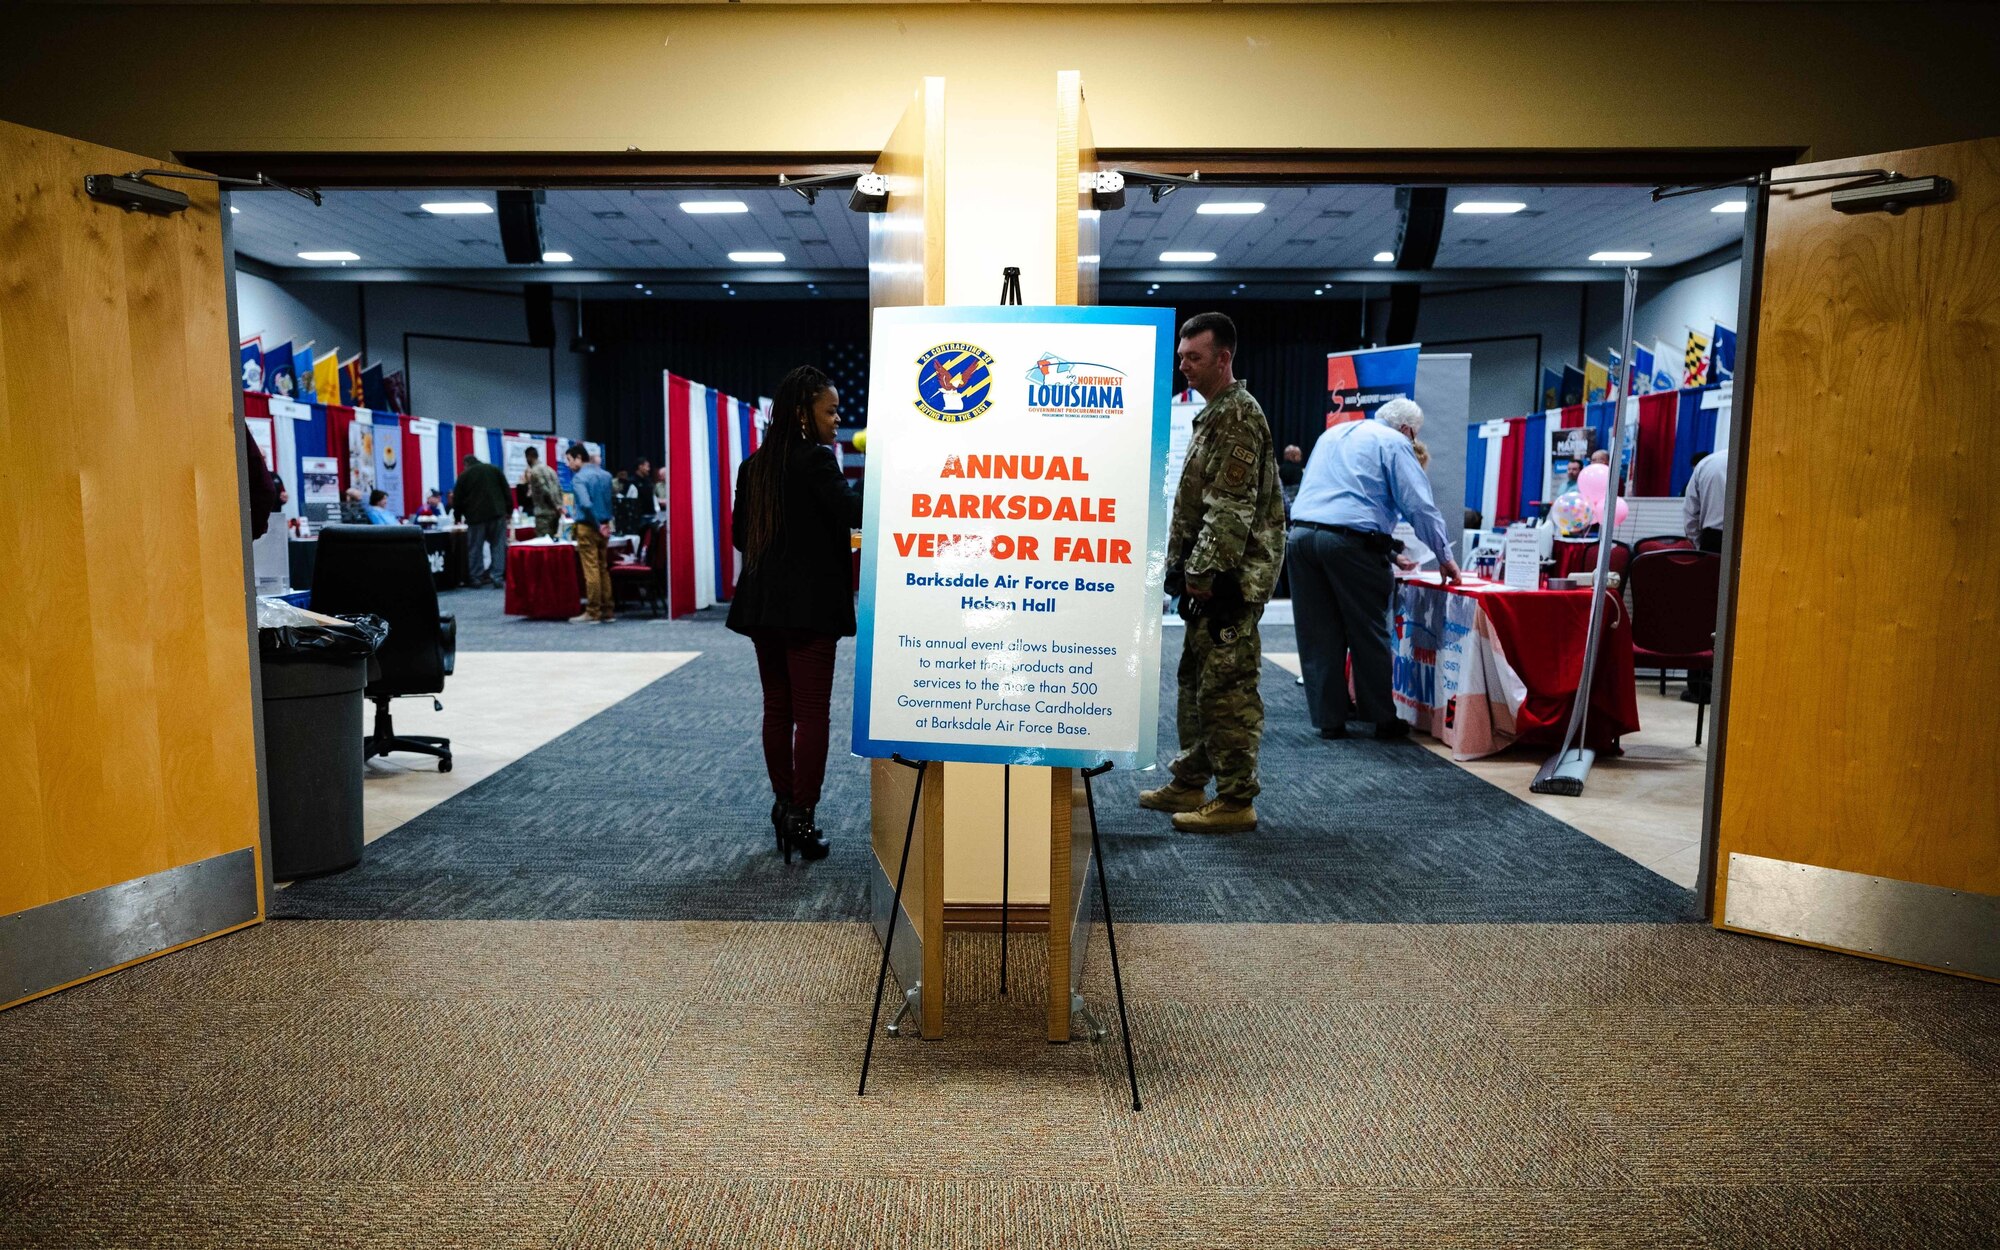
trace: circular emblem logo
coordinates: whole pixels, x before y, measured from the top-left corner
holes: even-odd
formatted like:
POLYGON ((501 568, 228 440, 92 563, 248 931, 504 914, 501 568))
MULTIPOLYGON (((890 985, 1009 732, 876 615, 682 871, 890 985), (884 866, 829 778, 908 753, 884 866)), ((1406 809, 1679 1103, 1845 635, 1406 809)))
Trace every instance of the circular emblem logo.
POLYGON ((975 345, 963 342, 939 344, 923 354, 917 361, 916 406, 929 418, 946 423, 963 423, 982 415, 991 405, 991 370, 995 358, 975 345))

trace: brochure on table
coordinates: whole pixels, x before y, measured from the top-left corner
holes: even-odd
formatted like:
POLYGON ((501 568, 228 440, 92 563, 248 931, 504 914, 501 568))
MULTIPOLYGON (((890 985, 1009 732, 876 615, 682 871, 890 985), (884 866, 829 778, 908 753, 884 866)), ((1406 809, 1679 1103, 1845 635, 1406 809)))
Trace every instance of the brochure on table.
POLYGON ((882 309, 874 314, 853 749, 862 756, 1073 767, 1106 762, 1143 769, 1156 761, 1162 602, 1168 510, 1162 486, 1168 449, 1173 313, 1167 309, 1048 307, 943 307, 882 309))

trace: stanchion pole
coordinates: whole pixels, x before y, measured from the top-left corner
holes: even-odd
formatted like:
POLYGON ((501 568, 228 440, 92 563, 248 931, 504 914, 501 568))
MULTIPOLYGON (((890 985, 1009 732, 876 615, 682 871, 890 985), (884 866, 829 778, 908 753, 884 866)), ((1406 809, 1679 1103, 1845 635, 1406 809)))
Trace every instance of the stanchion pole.
POLYGON ((917 779, 913 795, 886 934, 883 941, 883 948, 857 1092, 857 1096, 864 1096, 879 1017, 882 996, 889 967, 894 937, 901 914, 900 907, 912 838, 919 808, 926 766, 924 762, 911 762, 898 754, 891 757, 894 761, 917 770, 917 779))
POLYGON ((1093 778, 1110 770, 1113 765, 1108 761, 1093 768, 1084 770, 1087 809, 1091 824, 1092 849, 1096 864, 1110 958, 1134 1112, 1142 1110, 1136 1074, 1128 1015, 1122 987, 1122 977, 1115 939, 1115 931, 1108 889, 1108 867, 1104 857, 1094 806, 1093 778))

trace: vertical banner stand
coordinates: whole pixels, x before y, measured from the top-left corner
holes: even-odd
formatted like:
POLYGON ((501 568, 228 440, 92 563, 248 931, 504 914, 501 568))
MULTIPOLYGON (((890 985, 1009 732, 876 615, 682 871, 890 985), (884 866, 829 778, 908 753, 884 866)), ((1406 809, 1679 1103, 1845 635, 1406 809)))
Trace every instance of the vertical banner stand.
POLYGON ((1092 853, 1096 863, 1100 897, 1123 1039, 1133 1109, 1136 1113, 1142 1109, 1134 1062, 1128 1015, 1122 987, 1122 975, 1115 940, 1115 931, 1108 889, 1108 874, 1095 812, 1092 779, 1110 770, 1113 765, 1108 761, 1093 768, 1082 770, 1085 786, 1086 805, 1091 825, 1092 853))
POLYGON ((921 802, 926 763, 909 761, 898 753, 891 757, 896 763, 915 769, 918 775, 914 790, 890 913, 890 921, 884 940, 860 1077, 857 1096, 865 1096, 866 1086, 879 1015, 902 898, 911 842, 921 802))

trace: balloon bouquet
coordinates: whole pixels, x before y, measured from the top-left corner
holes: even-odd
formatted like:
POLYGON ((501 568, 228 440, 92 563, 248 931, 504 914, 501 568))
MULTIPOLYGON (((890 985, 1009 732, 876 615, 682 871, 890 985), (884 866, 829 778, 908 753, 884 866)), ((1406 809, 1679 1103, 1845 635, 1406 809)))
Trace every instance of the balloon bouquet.
MULTIPOLYGON (((1592 525, 1601 525, 1610 478, 1609 465, 1591 463, 1579 475, 1577 489, 1566 493, 1556 499, 1551 510, 1550 517, 1558 535, 1567 538, 1583 537, 1592 525)), ((1629 509, 1625 500, 1621 497, 1616 504, 1616 524, 1622 524, 1629 517, 1629 509)))

